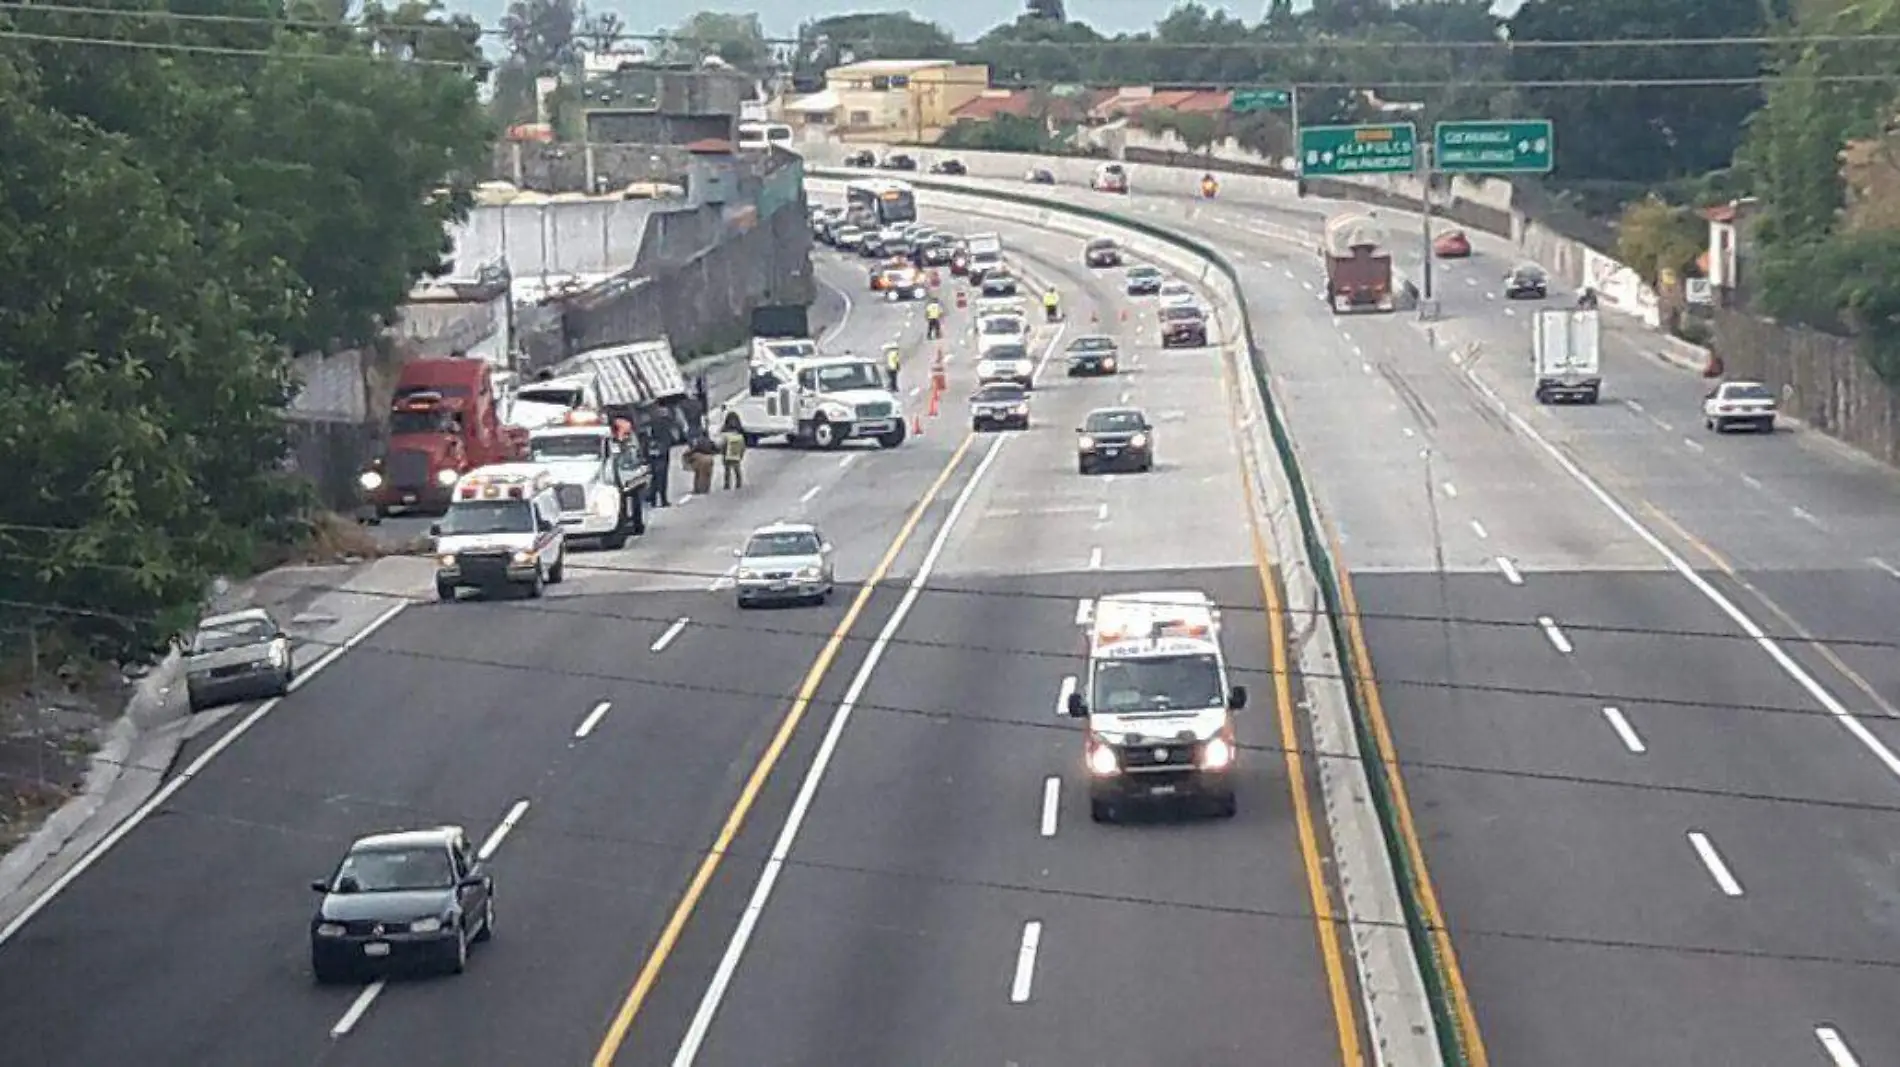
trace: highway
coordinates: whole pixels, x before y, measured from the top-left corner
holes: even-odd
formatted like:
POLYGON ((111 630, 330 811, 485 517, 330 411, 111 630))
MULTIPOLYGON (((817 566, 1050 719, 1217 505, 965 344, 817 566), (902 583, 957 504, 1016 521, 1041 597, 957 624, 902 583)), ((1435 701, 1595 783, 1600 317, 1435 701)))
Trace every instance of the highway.
MULTIPOLYGON (((1428 327, 1410 315, 1333 317, 1320 301, 1317 255, 1270 236, 1297 225, 1315 234, 1333 204, 1206 203, 1182 197, 1116 198, 1063 188, 1059 195, 1175 228, 1216 244, 1239 265, 1308 476, 1338 532, 1425 852, 1492 1062, 1560 1067, 1625 1063, 1900 1063, 1890 1004, 1900 985, 1895 855, 1900 855, 1899 660, 1893 653, 1900 594, 1900 478, 1808 432, 1715 436, 1699 420, 1705 382, 1654 354, 1655 340, 1608 311, 1603 404, 1542 408, 1530 398, 1527 303, 1502 301, 1497 284, 1513 262, 1502 243, 1474 233, 1475 257, 1440 266, 1443 319, 1428 327)), ((1400 259, 1416 261, 1416 223, 1394 238, 1400 259)))
MULTIPOLYGON (((279 704, 231 729, 228 747, 0 945, 0 1028, 18 1062, 212 1067, 299 1063, 348 1065, 651 1063, 1241 1064, 1272 1046, 1299 1064, 1338 1062, 1361 1046, 1333 931, 1316 926, 1309 884, 1321 845, 1294 815, 1278 722, 1299 690, 1275 697, 1274 636, 1229 432, 1197 414, 1227 409, 1215 350, 1160 352, 1150 314, 1129 317, 1114 278, 1082 270, 1079 241, 998 228, 1025 269, 1062 287, 1071 322, 1038 329, 1046 352, 1094 324, 1121 335, 1136 364, 1122 379, 1068 381, 1046 369, 1031 431, 966 436, 960 402, 971 386, 966 315, 951 313, 950 407, 899 451, 752 452, 746 491, 686 501, 623 552, 575 554, 568 581, 540 601, 433 603, 429 591, 279 704), (1081 602, 1111 589, 1201 587, 1228 606, 1225 648, 1255 699, 1239 732, 1248 752, 1237 819, 1098 825, 1087 820, 1076 725, 1055 716, 1062 684, 1081 669, 1081 602), (352 837, 384 828, 460 823, 493 859, 499 931, 462 976, 320 989, 307 972, 308 881, 325 875, 352 837), (738 612, 725 585, 732 550, 752 526, 793 516, 817 520, 839 547, 841 592, 827 608, 738 612), (1072 425, 1125 393, 1160 422, 1155 473, 1084 479, 1074 471, 1072 425), (780 835, 793 841, 758 910, 747 911, 780 835)), ((826 257, 824 275, 851 298, 830 347, 871 352, 893 338, 910 348, 906 392, 925 381, 920 308, 865 301, 862 263, 826 257)))

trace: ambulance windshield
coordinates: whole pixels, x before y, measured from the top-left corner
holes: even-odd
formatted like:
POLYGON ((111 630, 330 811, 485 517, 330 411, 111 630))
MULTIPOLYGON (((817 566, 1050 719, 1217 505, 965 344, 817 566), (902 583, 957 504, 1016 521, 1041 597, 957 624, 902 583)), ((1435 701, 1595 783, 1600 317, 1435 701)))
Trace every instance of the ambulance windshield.
POLYGON ((1097 666, 1093 677, 1091 708, 1099 714, 1121 714, 1197 710, 1220 705, 1223 699, 1219 665, 1212 653, 1105 660, 1097 666))

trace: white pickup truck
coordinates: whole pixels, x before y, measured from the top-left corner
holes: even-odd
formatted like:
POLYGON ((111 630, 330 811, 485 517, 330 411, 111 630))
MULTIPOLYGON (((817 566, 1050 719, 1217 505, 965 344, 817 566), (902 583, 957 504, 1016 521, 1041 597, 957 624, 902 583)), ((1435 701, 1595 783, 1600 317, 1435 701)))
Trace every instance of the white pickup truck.
POLYGON ((908 434, 899 397, 889 387, 885 369, 869 358, 847 355, 829 356, 818 354, 814 345, 801 339, 773 340, 754 342, 747 391, 714 413, 710 425, 717 430, 729 416, 736 416, 749 444, 771 436, 785 439, 793 444, 832 450, 853 439, 871 439, 887 449, 903 444, 908 434))

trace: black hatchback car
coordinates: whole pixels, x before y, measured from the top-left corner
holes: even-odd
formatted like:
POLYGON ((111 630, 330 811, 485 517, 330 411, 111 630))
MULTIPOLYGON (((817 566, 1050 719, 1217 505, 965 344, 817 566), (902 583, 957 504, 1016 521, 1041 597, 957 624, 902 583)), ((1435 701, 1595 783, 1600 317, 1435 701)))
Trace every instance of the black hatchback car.
POLYGON ((1117 468, 1147 472, 1153 469, 1154 456, 1152 424, 1139 408, 1100 408, 1089 413, 1082 425, 1077 428, 1078 472, 1084 475, 1117 468))
POLYGON ((1540 267, 1534 264, 1523 264, 1514 268, 1504 279, 1504 291, 1507 299, 1545 299, 1548 295, 1549 283, 1547 273, 1540 267))
POLYGON ((1117 242, 1109 238, 1098 238, 1089 241, 1085 247, 1084 254, 1085 265, 1091 268, 1113 267, 1120 266, 1123 262, 1122 252, 1117 242))
POLYGON ((311 885, 323 897, 310 924, 312 969, 318 983, 349 981, 367 972, 412 965, 459 974, 466 968, 471 943, 490 940, 494 930, 493 882, 460 826, 377 834, 356 841, 332 875, 311 885))
POLYGON ((1185 347, 1202 347, 1208 344, 1208 330, 1206 318, 1200 308, 1189 305, 1176 305, 1160 309, 1162 348, 1185 347))
POLYGON ((1068 377, 1111 375, 1118 373, 1119 365, 1119 348, 1114 339, 1105 335, 1093 335, 1075 338, 1066 348, 1065 355, 1068 377))

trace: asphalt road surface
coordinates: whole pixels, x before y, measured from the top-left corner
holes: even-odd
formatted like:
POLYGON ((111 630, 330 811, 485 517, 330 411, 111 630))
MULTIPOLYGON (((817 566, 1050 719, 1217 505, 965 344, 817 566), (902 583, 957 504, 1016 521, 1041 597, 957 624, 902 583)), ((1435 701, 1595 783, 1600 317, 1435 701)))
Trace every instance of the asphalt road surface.
MULTIPOLYGON (((1315 252, 1268 236, 1296 225, 1316 234, 1333 205, 1291 199, 1278 206, 1137 195, 1134 201, 1063 189, 1082 202, 1124 210, 1212 241, 1239 264, 1308 474, 1339 531, 1421 835, 1492 1062, 1560 1067, 1621 1063, 1900 1064, 1891 1006, 1900 989, 1900 757, 1900 655, 1900 477, 1805 431, 1715 436, 1700 423, 1705 381, 1663 360, 1642 328, 1606 310, 1605 393, 1600 406, 1539 407, 1529 394, 1529 302, 1504 301, 1497 284, 1514 260, 1504 243, 1478 235, 1472 259, 1438 265, 1443 318, 1429 327, 1409 315, 1332 316, 1322 304, 1315 252)), ((1416 224, 1393 220, 1398 258, 1416 263, 1416 224)), ((1575 294, 1554 292, 1545 306, 1567 306, 1575 294)))
MULTIPOLYGON (((1031 431, 969 437, 960 400, 971 386, 967 317, 951 313, 948 407, 899 450, 752 451, 746 490, 683 501, 622 552, 575 553, 567 581, 539 601, 433 603, 428 592, 262 717, 0 947, 0 1024, 11 1063, 170 1067, 693 1062, 759 1064, 1242 1064, 1272 1046, 1299 1064, 1333 1063, 1357 1034, 1331 1004, 1276 732, 1269 632, 1213 350, 1161 352, 1148 315, 1122 321, 1119 291, 1079 267, 1080 243, 1000 228, 1026 268, 1064 288, 1070 323, 1039 327, 1038 349, 1093 326, 1121 334, 1136 364, 1124 378, 1070 381, 1046 371, 1031 431), (1076 727, 1055 715, 1063 679, 1080 670, 1079 602, 1108 590, 1201 587, 1229 605, 1226 649, 1255 700, 1241 734, 1251 751, 1236 820, 1097 826, 1086 819, 1076 727), (320 989, 307 971, 308 881, 326 874, 351 838, 377 829, 460 823, 493 859, 499 932, 461 977, 320 989), (727 584, 732 550, 753 526, 788 517, 816 520, 838 546, 841 593, 825 608, 739 612, 727 584), (1073 469, 1073 424, 1126 393, 1159 421, 1159 468, 1149 475, 1083 478, 1073 469), (797 830, 761 909, 745 914, 778 836, 797 830), (806 803, 797 796, 814 765, 823 783, 806 803)), ((871 351, 894 339, 910 349, 905 391, 925 380, 920 307, 872 303, 851 288, 831 347, 871 351)), ((860 264, 827 266, 841 287, 863 284, 860 264)))

